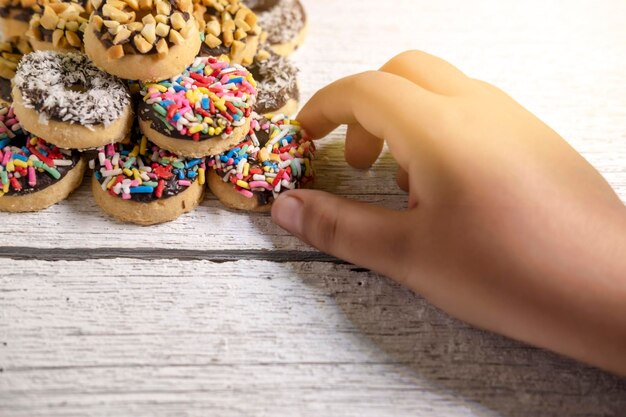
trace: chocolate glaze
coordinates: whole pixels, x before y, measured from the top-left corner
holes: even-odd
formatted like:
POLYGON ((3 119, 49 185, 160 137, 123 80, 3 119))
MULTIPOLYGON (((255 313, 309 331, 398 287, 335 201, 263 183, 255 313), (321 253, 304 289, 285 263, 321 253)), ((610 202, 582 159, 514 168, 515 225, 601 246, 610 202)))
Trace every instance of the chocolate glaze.
MULTIPOLYGON (((170 138, 193 141, 192 136, 183 135, 174 127, 162 121, 157 115, 156 111, 148 104, 143 100, 141 100, 138 107, 137 113, 142 120, 151 122, 151 128, 156 131, 170 138)), ((200 142, 212 139, 220 138, 222 136, 211 136, 207 134, 200 134, 200 142)))
POLYGON ((221 55, 229 55, 231 49, 222 44, 214 48, 210 48, 206 43, 202 42, 200 51, 199 56, 209 56, 218 57, 221 55))
POLYGON ((261 12, 266 11, 274 7, 278 4, 279 0, 245 0, 244 3, 251 9, 256 12, 261 12))
MULTIPOLYGON (((131 200, 140 203, 149 203, 158 200, 163 200, 167 198, 173 197, 190 188, 178 184, 178 173, 179 169, 172 167, 172 177, 166 180, 164 190, 161 198, 157 198, 154 193, 150 194, 144 193, 139 193, 131 194, 131 200)), ((127 144, 116 144, 115 146, 117 151, 123 150, 128 152, 132 151, 139 142, 142 136, 136 124, 134 124, 131 141, 127 144)), ((95 171, 99 171, 103 166, 99 164, 99 159, 94 157, 95 165, 95 171)), ((154 163, 145 156, 142 159, 145 165, 150 166, 154 163)), ((98 181, 101 185, 105 177, 100 177, 98 181)), ((155 145, 148 141, 148 148, 155 145)), ((197 179, 197 177, 192 180, 188 178, 193 184, 197 179)), ((187 169, 183 169, 186 178, 187 169)), ((141 157, 139 154, 137 158, 141 157)))
MULTIPOLYGON (((22 190, 16 191, 12 186, 6 195, 12 195, 17 196, 34 193, 42 190, 56 183, 62 179, 74 168, 75 168, 81 157, 80 152, 73 150, 71 155, 72 165, 70 166, 57 166, 55 167, 62 176, 59 180, 53 178, 49 173, 36 171, 36 187, 31 187, 28 183, 28 178, 27 176, 15 179, 22 185, 22 190)), ((24 135, 19 135, 10 142, 10 146, 20 147, 24 146, 28 137, 24 135)))
POLYGON ((0 78, 0 98, 8 102, 12 102, 11 89, 12 89, 11 84, 11 80, 0 78))

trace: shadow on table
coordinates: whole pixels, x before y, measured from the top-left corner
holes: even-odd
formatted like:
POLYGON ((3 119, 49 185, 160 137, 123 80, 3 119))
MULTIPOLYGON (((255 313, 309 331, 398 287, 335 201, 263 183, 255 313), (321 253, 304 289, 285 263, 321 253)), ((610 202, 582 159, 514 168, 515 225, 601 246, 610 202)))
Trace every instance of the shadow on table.
MULTIPOLYGON (((449 396, 478 411, 482 408, 505 417, 584 416, 626 416, 626 380, 540 349, 534 348, 488 332, 481 331, 449 317, 420 297, 382 277, 352 267, 354 281, 337 282, 336 277, 305 274, 295 271, 303 281, 330 294, 359 332, 371 340, 399 370, 420 384, 432 385, 440 394, 449 396)), ((321 169, 320 188, 332 192, 340 192, 345 186, 346 172, 349 168, 334 164, 321 169)), ((343 143, 336 141, 321 148, 320 157, 336 160, 343 152, 343 143)), ((391 158, 388 154, 381 157, 382 171, 389 171, 391 158)), ((261 233, 272 236, 271 230, 263 230, 276 225, 257 224, 261 233)), ((336 268, 351 268, 339 264, 336 268)))
MULTIPOLYGON (((478 409, 484 407, 505 417, 580 416, 626 416, 626 380, 549 352, 531 347, 491 333, 478 330, 448 316, 417 295, 375 274, 355 273, 355 282, 345 282, 346 288, 332 295, 349 320, 396 364, 410 376, 441 389, 440 393, 450 395, 456 400, 463 400, 468 407, 478 409)), ((328 282, 333 277, 323 278, 323 282, 311 283, 311 277, 306 277, 307 284, 315 286, 323 285, 326 289, 337 288, 337 284, 328 282)))

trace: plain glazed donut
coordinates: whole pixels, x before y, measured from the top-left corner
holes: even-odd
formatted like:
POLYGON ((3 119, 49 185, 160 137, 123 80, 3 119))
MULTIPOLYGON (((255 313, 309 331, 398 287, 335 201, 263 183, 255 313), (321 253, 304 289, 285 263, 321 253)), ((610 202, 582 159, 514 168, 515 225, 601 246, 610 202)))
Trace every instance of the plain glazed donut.
POLYGON ((13 95, 15 111, 25 129, 60 147, 75 149, 88 149, 119 141, 125 138, 132 123, 132 112, 130 96, 126 85, 120 80, 99 70, 84 55, 75 53, 61 54, 49 51, 38 51, 25 56, 20 63, 14 80, 13 95))
POLYGON ((206 166, 203 158, 191 159, 183 159, 149 142, 146 137, 139 134, 133 134, 130 144, 113 144, 98 149, 97 158, 90 162, 90 168, 95 169, 92 181, 92 190, 97 203, 105 212, 121 221, 144 225, 151 225, 173 220, 198 206, 204 197, 205 170, 206 166))
POLYGON ((259 212, 269 212, 274 200, 281 192, 292 189, 309 187, 312 183, 314 174, 312 162, 315 154, 315 147, 297 121, 289 119, 282 115, 274 115, 271 120, 257 116, 253 119, 251 133, 245 141, 222 154, 209 159, 207 165, 210 170, 207 181, 211 190, 225 206, 235 209, 259 212))
POLYGON ((107 72, 128 80, 155 81, 163 80, 179 74, 194 60, 200 49, 200 37, 196 20, 192 15, 193 8, 190 0, 142 0, 132 1, 110 0, 92 0, 94 10, 85 33, 85 51, 97 66, 107 72))
POLYGON ((185 157, 199 157, 218 154, 243 140, 249 131, 251 114, 256 97, 256 84, 250 73, 239 65, 230 65, 226 62, 210 57, 197 58, 190 67, 177 77, 157 83, 145 83, 141 92, 143 98, 138 109, 141 131, 153 142, 163 148, 185 157))
POLYGON ((66 198, 82 181, 86 164, 79 152, 61 149, 37 137, 33 136, 22 130, 12 108, 0 105, 0 211, 19 212, 28 212, 41 210, 66 198))

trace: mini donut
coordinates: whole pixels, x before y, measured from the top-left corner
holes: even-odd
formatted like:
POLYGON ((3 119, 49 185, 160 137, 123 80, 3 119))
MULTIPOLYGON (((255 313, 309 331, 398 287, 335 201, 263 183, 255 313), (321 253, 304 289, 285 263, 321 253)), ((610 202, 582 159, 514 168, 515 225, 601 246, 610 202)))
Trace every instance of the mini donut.
POLYGON ((0 42, 0 102, 9 103, 12 101, 11 94, 11 81, 15 75, 17 67, 23 55, 32 51, 28 41, 24 38, 14 38, 4 42, 0 42))
POLYGON ((128 80, 155 81, 167 79, 180 73, 193 62, 199 51, 201 42, 197 23, 192 14, 193 8, 190 0, 91 0, 94 10, 85 33, 85 51, 97 66, 109 73, 128 80))
POLYGON ((245 141, 220 155, 210 158, 207 163, 209 169, 208 182, 209 188, 225 206, 235 209, 258 212, 269 212, 274 199, 283 191, 311 186, 314 176, 312 163, 315 153, 315 147, 297 121, 287 118, 283 115, 275 115, 270 119, 255 117, 252 122, 252 132, 245 141))
POLYGON ((6 39, 24 36, 29 27, 29 22, 35 10, 39 10, 40 6, 37 4, 37 0, 0 0, 0 30, 1 34, 0 38, 6 39))
POLYGON ((284 57, 271 52, 267 52, 263 49, 253 64, 247 68, 253 76, 257 83, 257 87, 258 95, 254 111, 260 114, 266 114, 270 113, 291 115, 295 114, 298 108, 300 95, 297 77, 298 70, 288 57, 284 57))
POLYGON ((169 80, 143 85, 142 93, 143 99, 138 108, 139 122, 142 132, 153 142, 163 148, 185 157, 199 157, 218 154, 244 139, 250 128, 250 118, 256 97, 256 83, 248 71, 239 65, 231 65, 212 57, 199 57, 180 75, 169 80))
POLYGON ((306 36, 307 28, 307 20, 305 11, 303 6, 299 0, 244 0, 244 3, 256 13, 259 19, 259 24, 267 35, 267 40, 272 46, 272 50, 279 55, 286 56, 292 53, 303 43, 306 36))
POLYGON ((86 1, 82 2, 54 0, 47 0, 42 11, 36 11, 30 21, 27 36, 34 50, 75 51, 83 51, 83 36, 92 10, 90 2, 86 1))
POLYGON ((0 105, 0 211, 17 212, 29 212, 42 210, 64 199, 81 184, 84 172, 87 164, 78 151, 61 149, 45 141, 22 130, 12 108, 0 105))
POLYGON ((200 56, 228 57, 231 63, 246 66, 252 64, 258 49, 262 30, 257 23, 257 16, 239 0, 194 0, 194 15, 200 24, 202 43, 200 56))
POLYGON ((132 106, 127 86, 120 80, 101 71, 91 63, 85 55, 74 53, 62 54, 50 51, 38 51, 25 56, 20 63, 14 80, 12 94, 15 111, 25 129, 62 148, 75 149, 89 149, 125 139, 132 123, 132 106))
POLYGON ((97 204, 107 213, 118 220, 143 225, 152 225, 173 220, 197 207, 204 198, 205 171, 206 166, 203 158, 185 160, 149 142, 145 136, 134 134, 130 144, 112 144, 98 149, 97 159, 90 161, 90 167, 95 170, 92 182, 92 190, 97 204))

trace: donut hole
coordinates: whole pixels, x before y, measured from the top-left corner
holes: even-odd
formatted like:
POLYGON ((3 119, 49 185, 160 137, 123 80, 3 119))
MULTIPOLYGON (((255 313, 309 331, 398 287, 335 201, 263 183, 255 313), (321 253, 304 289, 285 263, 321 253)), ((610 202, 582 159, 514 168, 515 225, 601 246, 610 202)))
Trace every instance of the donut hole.
POLYGON ((66 90, 74 92, 82 93, 86 93, 89 89, 84 85, 80 84, 71 84, 73 85, 66 86, 66 90))

